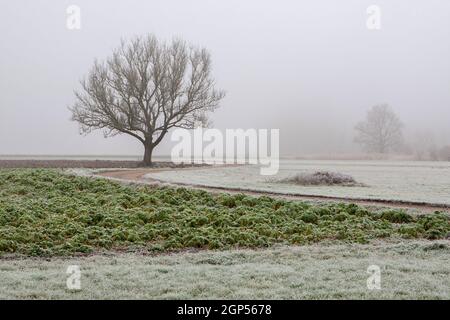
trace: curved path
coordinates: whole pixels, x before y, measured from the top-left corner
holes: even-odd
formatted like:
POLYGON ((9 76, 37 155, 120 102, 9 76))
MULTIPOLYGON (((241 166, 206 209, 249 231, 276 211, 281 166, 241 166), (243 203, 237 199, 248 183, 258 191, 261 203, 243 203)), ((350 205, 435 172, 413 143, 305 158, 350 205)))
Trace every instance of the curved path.
MULTIPOLYGON (((143 176, 150 173, 171 170, 170 168, 159 168, 151 169, 127 169, 102 171, 94 175, 132 183, 155 185, 162 184, 176 186, 181 186, 204 190, 217 193, 222 192, 233 193, 242 193, 254 196, 268 195, 269 196, 291 200, 308 200, 317 201, 340 202, 350 202, 365 206, 373 206, 395 208, 399 208, 426 212, 441 211, 450 212, 450 206, 439 204, 405 201, 398 200, 398 201, 378 199, 358 199, 341 197, 310 195, 302 194, 290 195, 276 192, 260 191, 256 191, 237 188, 219 187, 192 184, 178 183, 171 183, 161 180, 149 178, 144 178, 143 176)), ((194 170, 199 168, 185 168, 181 170, 194 170)))

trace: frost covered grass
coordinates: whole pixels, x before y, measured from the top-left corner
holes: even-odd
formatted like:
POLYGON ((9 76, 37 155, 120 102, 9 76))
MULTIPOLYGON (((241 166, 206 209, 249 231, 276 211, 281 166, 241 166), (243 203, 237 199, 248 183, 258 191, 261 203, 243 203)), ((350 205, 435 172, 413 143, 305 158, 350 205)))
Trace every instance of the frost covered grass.
POLYGON ((284 246, 261 250, 243 250, 187 252, 152 256, 133 253, 109 254, 80 257, 41 259, 37 258, 15 259, 0 259, 0 299, 450 299, 450 241, 416 241, 412 240, 399 243, 379 242, 363 245, 358 244, 320 245, 289 247, 284 246), (81 273, 81 290, 69 291, 66 286, 67 275, 66 270, 69 265, 79 265, 81 273), (371 265, 379 265, 381 272, 381 290, 368 290, 366 285, 369 275, 366 269, 371 265))
POLYGON ((250 165, 224 168, 220 167, 204 169, 188 170, 175 170, 160 172, 151 172, 146 177, 174 183, 190 184, 220 188, 230 188, 235 190, 258 191, 294 195, 328 196, 352 199, 376 199, 450 205, 450 162, 400 161, 365 161, 287 160, 281 159, 279 174, 270 177, 260 175, 260 166, 250 165), (365 186, 354 186, 350 188, 340 185, 302 185, 271 182, 287 178, 299 173, 307 173, 317 171, 325 171, 338 172, 349 175, 365 186))
POLYGON ((10 253, 37 256, 69 255, 107 250, 145 250, 162 252, 193 248, 218 249, 267 247, 276 244, 307 244, 327 240, 335 240, 351 243, 365 243, 372 239, 387 238, 438 239, 445 238, 450 231, 449 216, 442 213, 414 216, 400 210, 376 212, 351 204, 330 204, 321 206, 266 197, 252 197, 241 194, 235 195, 224 194, 216 195, 205 191, 180 188, 152 188, 148 186, 126 186, 107 180, 73 176, 54 170, 21 169, 17 170, 0 170, 0 254, 10 253))

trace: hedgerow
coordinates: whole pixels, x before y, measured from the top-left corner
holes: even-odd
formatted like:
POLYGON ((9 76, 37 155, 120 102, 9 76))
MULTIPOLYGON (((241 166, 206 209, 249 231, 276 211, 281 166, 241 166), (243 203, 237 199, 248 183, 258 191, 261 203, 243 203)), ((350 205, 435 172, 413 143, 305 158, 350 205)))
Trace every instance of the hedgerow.
POLYGON ((206 191, 181 188, 134 186, 126 186, 106 180, 72 176, 56 170, 40 169, 22 169, 18 170, 0 170, 0 254, 11 253, 42 256, 67 255, 105 250, 123 250, 144 249, 156 251, 166 251, 190 248, 223 249, 238 247, 266 247, 277 243, 292 244, 305 244, 326 240, 364 243, 372 239, 390 237, 421 238, 437 239, 445 237, 450 231, 449 215, 437 212, 429 215, 413 216, 401 210, 374 212, 353 204, 312 205, 307 203, 281 200, 268 197, 252 197, 241 194, 234 195, 226 194, 215 195, 206 191))

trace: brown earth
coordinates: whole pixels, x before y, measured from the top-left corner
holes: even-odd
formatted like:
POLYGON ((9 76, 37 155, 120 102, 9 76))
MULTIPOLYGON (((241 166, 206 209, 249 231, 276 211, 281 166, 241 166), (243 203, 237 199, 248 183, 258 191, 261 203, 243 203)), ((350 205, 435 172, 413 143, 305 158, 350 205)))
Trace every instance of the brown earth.
MULTIPOLYGON (((139 161, 113 160, 33 160, 0 160, 0 169, 3 168, 88 168, 92 169, 111 168, 138 168, 142 167, 141 162, 139 161)), ((159 161, 154 163, 153 168, 178 168, 204 166, 204 165, 191 164, 177 165, 171 162, 165 162, 159 161)))

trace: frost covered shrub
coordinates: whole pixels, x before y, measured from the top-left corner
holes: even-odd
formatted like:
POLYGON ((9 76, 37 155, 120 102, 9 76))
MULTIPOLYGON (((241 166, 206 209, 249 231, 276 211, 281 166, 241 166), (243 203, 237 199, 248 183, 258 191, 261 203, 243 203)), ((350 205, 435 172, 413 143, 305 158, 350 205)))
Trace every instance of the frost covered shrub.
POLYGON ((290 177, 283 179, 279 180, 279 182, 284 183, 288 183, 308 186, 309 185, 332 185, 355 186, 362 186, 362 184, 356 182, 354 178, 349 175, 336 172, 322 171, 318 171, 313 173, 300 173, 290 177))
POLYGON ((450 231, 448 227, 449 223, 449 217, 444 214, 439 212, 435 212, 434 214, 419 216, 418 222, 425 230, 425 237, 429 239, 435 239, 444 238, 450 231))
POLYGON ((408 238, 416 238, 420 236, 424 231, 422 227, 421 226, 416 224, 411 224, 413 225, 402 225, 399 229, 400 235, 401 233, 403 237, 408 238))

